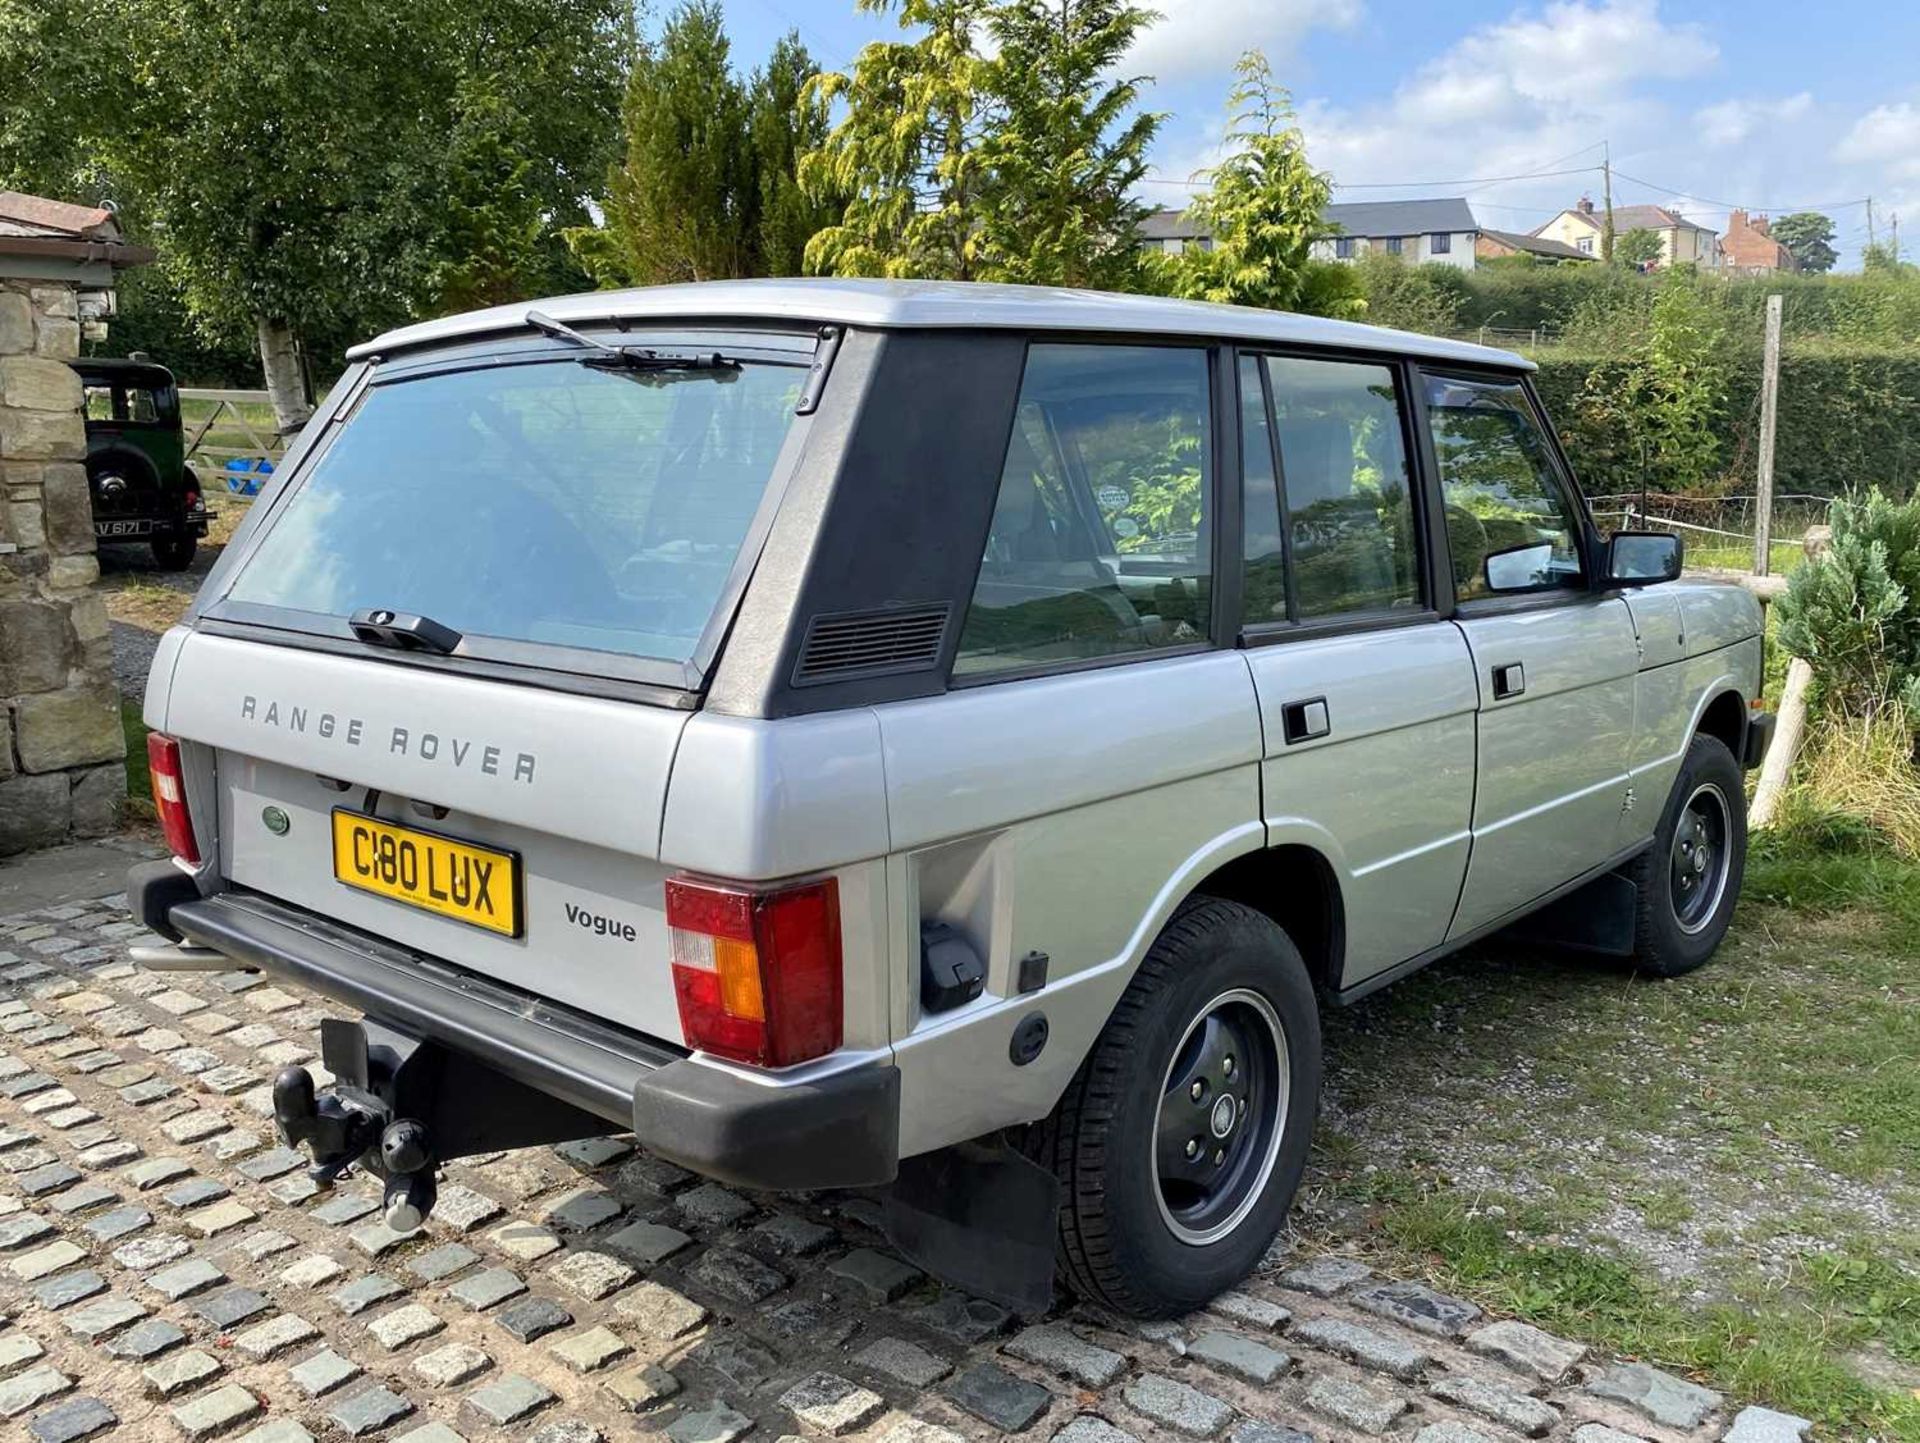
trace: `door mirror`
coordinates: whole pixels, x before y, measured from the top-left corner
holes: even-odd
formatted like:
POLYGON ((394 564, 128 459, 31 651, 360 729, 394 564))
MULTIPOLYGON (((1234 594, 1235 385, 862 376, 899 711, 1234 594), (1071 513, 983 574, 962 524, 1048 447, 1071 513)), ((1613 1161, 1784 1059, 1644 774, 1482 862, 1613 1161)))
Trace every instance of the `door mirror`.
POLYGON ((1606 580, 1609 587, 1636 587, 1674 580, 1681 574, 1684 549, 1682 537, 1667 533, 1643 532, 1618 532, 1608 542, 1606 580))
POLYGON ((1551 542, 1539 542, 1512 547, 1489 554, 1485 559, 1485 573, 1488 589, 1494 593, 1528 591, 1555 584, 1558 579, 1553 571, 1554 549, 1551 542))

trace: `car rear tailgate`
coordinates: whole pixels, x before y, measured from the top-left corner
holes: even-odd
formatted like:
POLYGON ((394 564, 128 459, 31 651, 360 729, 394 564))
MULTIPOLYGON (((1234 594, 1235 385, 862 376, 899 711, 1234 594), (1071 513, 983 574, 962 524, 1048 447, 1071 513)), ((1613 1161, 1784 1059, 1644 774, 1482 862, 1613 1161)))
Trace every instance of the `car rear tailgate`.
POLYGON ((432 669, 197 632, 182 644, 161 725, 174 736, 213 748, 220 874, 234 882, 672 1043, 682 1038, 668 964, 659 840, 669 770, 688 712, 479 680, 432 669), (519 935, 506 935, 337 881, 332 814, 339 809, 514 856, 520 871, 519 935))

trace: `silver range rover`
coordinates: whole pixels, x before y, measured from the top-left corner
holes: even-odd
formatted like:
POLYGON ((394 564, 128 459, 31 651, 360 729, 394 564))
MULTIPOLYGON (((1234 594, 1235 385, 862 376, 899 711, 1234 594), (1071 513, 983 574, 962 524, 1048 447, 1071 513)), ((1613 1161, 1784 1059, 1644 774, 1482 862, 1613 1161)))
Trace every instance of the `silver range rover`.
POLYGON ((154 968, 250 967, 293 980, 362 1015, 323 1026, 324 1076, 288 1068, 275 1082, 277 1124, 327 1181, 356 1164, 382 1177, 395 1227, 430 1210, 439 1163, 476 1152, 619 1131, 696 1172, 755 1190, 876 1189, 895 1245, 948 1281, 1027 1308, 1045 1304, 1057 1268, 1077 1294, 1142 1317, 1185 1311, 1234 1283, 1262 1257, 1301 1179, 1321 1086, 1319 1015, 1510 924, 1665 977, 1700 966, 1721 942, 1743 878, 1743 776, 1766 747, 1760 611, 1743 590, 1683 582, 1673 536, 1597 534, 1521 357, 1445 340, 1261 311, 1069 291, 921 283, 776 281, 610 291, 406 327, 361 348, 155 661, 145 707, 159 812, 174 856, 132 876, 134 911, 173 944, 142 954, 154 968))

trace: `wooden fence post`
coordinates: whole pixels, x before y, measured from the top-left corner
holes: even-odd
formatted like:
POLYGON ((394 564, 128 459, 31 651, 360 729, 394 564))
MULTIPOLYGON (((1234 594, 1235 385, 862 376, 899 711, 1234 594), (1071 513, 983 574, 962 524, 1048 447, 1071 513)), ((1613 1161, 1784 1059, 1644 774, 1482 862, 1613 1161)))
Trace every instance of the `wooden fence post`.
POLYGON ((1774 293, 1767 298, 1756 509, 1754 574, 1764 576, 1770 573, 1771 528, 1774 486, 1774 465, 1783 297, 1774 293))

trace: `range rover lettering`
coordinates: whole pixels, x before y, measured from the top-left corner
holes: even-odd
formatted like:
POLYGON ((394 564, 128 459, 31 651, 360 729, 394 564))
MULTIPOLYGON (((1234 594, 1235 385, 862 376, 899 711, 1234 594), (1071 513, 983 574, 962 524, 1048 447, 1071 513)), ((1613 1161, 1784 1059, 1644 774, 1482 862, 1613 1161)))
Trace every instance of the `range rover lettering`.
POLYGON ((673 286, 510 306, 403 328, 361 347, 157 658, 145 706, 158 808, 173 858, 134 871, 133 909, 171 944, 141 953, 148 966, 263 969, 360 1013, 322 1028, 327 1087, 296 1066, 275 1080, 276 1123, 326 1182, 356 1163, 384 1178, 389 1222, 410 1227, 433 1207, 437 1166, 460 1155, 619 1131, 692 1170, 752 1190, 874 1189, 895 1245, 949 1282, 1025 1308, 1045 1305, 1057 1270, 1078 1294, 1140 1317, 1187 1311, 1244 1276, 1280 1228, 1302 1174, 1321 1089, 1320 1014, 1509 925, 1667 977, 1706 962, 1725 932, 1743 878, 1744 776, 1766 747, 1759 608, 1741 589, 1680 581, 1680 542, 1664 534, 1598 535, 1521 357, 1443 339, 1246 309, 1052 289, 827 280, 673 286))

